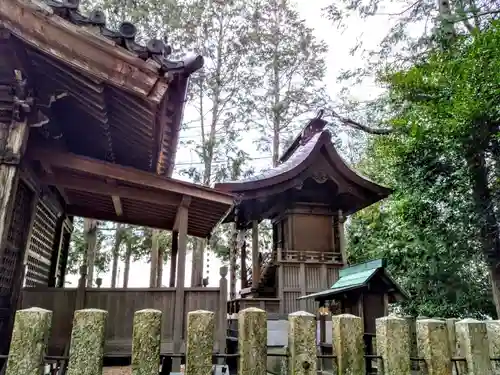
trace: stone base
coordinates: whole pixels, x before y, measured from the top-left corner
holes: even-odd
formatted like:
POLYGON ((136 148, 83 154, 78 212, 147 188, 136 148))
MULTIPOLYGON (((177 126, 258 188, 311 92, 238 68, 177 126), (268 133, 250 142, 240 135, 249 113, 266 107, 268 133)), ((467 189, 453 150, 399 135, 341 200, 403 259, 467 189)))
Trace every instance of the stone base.
POLYGON ((132 374, 132 370, 131 366, 122 366, 118 367, 104 367, 102 375, 130 375, 132 374))

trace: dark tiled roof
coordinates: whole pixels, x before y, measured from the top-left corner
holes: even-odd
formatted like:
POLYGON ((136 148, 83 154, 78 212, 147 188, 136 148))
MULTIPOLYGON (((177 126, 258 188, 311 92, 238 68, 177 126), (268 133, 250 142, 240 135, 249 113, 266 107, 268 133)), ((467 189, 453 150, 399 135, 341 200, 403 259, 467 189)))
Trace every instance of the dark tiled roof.
POLYGON ((122 22, 117 30, 112 30, 106 27, 106 17, 103 11, 99 10, 94 10, 87 16, 83 15, 79 10, 79 6, 80 0, 44 0, 42 1, 52 8, 55 14, 68 21, 76 25, 83 26, 93 26, 99 28, 101 35, 111 40, 118 45, 133 53, 146 62, 149 58, 159 64, 159 69, 158 73, 162 75, 168 72, 177 73, 181 73, 189 75, 199 69, 203 66, 204 61, 202 56, 193 56, 180 61, 173 61, 168 58, 172 51, 171 47, 165 41, 157 39, 150 39, 145 46, 138 43, 135 39, 137 33, 137 29, 135 25, 129 22, 122 22))
MULTIPOLYGON (((284 162, 275 167, 256 175, 242 180, 234 181, 236 183, 243 183, 261 180, 269 179, 283 174, 293 170, 306 160, 313 151, 317 145, 318 141, 323 134, 324 133, 328 133, 324 135, 328 137, 330 136, 329 131, 323 131, 325 132, 320 132, 312 136, 310 140, 304 145, 300 145, 288 159, 284 162)), ((231 181, 227 183, 234 182, 231 181)))

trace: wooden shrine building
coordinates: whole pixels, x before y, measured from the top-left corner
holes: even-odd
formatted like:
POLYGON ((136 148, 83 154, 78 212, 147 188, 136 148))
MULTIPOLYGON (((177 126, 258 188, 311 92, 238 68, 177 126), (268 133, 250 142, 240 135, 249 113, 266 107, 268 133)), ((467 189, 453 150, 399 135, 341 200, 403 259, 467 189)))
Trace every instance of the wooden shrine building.
POLYGON ((184 286, 187 235, 207 237, 232 206, 234 200, 232 194, 169 178, 173 170, 189 76, 203 66, 201 55, 176 62, 169 58, 171 48, 160 40, 149 40, 145 46, 135 41, 136 27, 124 21, 117 30, 107 29, 104 14, 95 10, 85 17, 79 10, 79 1, 37 0, 0 0, 0 338, 0 355, 7 350, 15 309, 34 306, 53 310, 53 328, 48 353, 59 355, 67 348, 74 308, 102 308, 110 312, 105 353, 130 352, 132 317, 134 311, 144 308, 158 308, 164 311, 162 351, 178 349, 182 346, 185 310, 203 309, 221 312, 218 324, 222 346, 224 342, 226 294, 222 271, 221 288, 200 288, 201 280, 191 287, 184 286), (63 288, 73 216, 128 223, 173 231, 172 274, 176 276, 168 288, 144 289, 111 289, 83 288, 83 295, 75 288, 63 288))
POLYGON ((234 222, 240 241, 235 241, 230 264, 230 311, 236 313, 240 309, 251 306, 264 308, 271 314, 283 315, 294 311, 303 310, 315 313, 318 309, 313 299, 299 299, 299 297, 325 290, 339 279, 339 270, 347 264, 344 243, 343 225, 347 216, 388 196, 391 191, 360 176, 347 166, 336 150, 331 140, 331 134, 325 127, 327 123, 319 116, 309 122, 280 159, 278 166, 249 179, 219 184, 215 188, 236 194, 238 203, 226 218, 226 222, 234 222), (258 222, 269 218, 272 223, 272 248, 268 253, 258 248, 258 222), (251 276, 246 278, 246 248, 243 233, 252 227, 252 266, 247 272, 251 276), (236 296, 235 268, 238 252, 241 260, 242 280, 240 296, 236 296))

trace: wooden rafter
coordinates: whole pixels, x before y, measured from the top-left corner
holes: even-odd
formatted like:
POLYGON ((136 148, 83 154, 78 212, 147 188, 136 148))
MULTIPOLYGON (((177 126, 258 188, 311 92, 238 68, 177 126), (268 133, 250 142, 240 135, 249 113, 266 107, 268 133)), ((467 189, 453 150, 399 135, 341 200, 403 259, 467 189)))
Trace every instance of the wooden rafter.
MULTIPOLYGON (((126 187, 108 183, 97 180, 80 178, 58 172, 58 174, 52 177, 46 176, 41 176, 40 181, 45 184, 55 186, 61 189, 67 189, 89 193, 103 195, 113 197, 130 199, 162 205, 171 206, 178 206, 179 200, 175 197, 168 196, 155 191, 145 191, 138 187, 126 187)), ((124 212, 120 210, 122 214, 124 212)))

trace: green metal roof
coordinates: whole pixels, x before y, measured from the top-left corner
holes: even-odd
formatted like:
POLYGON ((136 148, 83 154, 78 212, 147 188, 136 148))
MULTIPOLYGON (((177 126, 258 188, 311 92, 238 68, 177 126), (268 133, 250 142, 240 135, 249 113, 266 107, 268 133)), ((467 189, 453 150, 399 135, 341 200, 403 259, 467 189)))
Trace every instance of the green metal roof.
POLYGON ((349 290, 356 289, 366 286, 370 280, 377 272, 382 271, 384 274, 402 295, 406 296, 406 294, 388 274, 385 270, 386 263, 384 259, 379 259, 351 266, 340 270, 339 275, 339 279, 327 290, 299 297, 299 299, 313 298, 317 299, 320 297, 332 297, 342 292, 345 292, 349 290))

